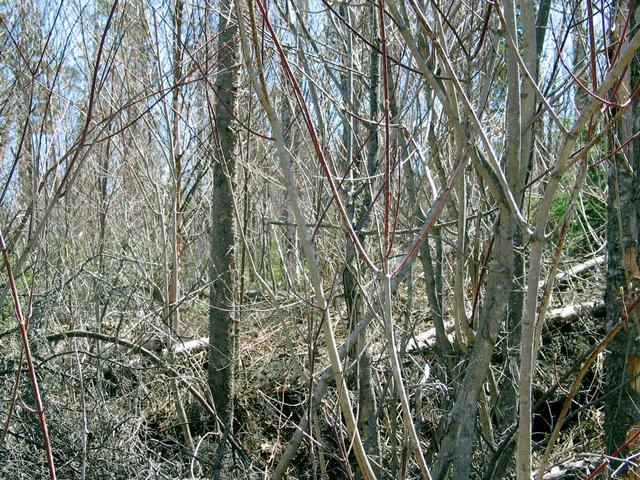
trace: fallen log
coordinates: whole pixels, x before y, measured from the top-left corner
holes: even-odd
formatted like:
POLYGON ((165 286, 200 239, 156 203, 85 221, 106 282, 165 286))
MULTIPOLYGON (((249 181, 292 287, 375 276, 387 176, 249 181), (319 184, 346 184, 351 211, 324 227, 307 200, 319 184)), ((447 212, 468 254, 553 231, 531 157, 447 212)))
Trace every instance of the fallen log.
MULTIPOLYGON (((408 353, 416 353, 423 350, 433 348, 436 343, 436 329, 433 327, 411 338, 407 344, 406 351, 408 353)), ((452 319, 444 323, 445 331, 450 340, 453 341, 453 333, 455 329, 455 323, 452 319)))
MULTIPOLYGON (((569 322, 591 313, 604 306, 604 300, 594 300, 551 309, 547 312, 545 328, 547 330, 551 327, 560 324, 569 322)), ((436 332, 435 328, 431 328, 413 337, 408 343, 406 349, 406 353, 414 353, 435 347, 436 341, 436 332)), ((450 340, 453 341, 453 334, 455 327, 454 320, 450 320, 445 323, 445 330, 450 340)))
POLYGON ((551 326, 572 321, 583 316, 591 313, 604 306, 604 300, 599 299, 570 305, 549 310, 546 315, 546 323, 545 327, 547 330, 551 326))
POLYGON ((204 337, 187 341, 175 344, 173 347, 174 351, 174 354, 178 355, 183 354, 191 354, 198 353, 204 350, 208 347, 209 341, 209 337, 204 337))
MULTIPOLYGON (((582 273, 588 270, 604 264, 605 260, 605 255, 601 255, 573 266, 566 270, 557 273, 554 279, 554 285, 558 285, 569 280, 571 278, 579 276, 582 273)), ((539 281, 539 289, 543 289, 547 283, 546 279, 539 281)))
MULTIPOLYGON (((545 473, 542 480, 558 480, 568 478, 583 478, 593 466, 593 462, 582 460, 577 461, 571 460, 552 467, 549 472, 545 473)), ((532 480, 537 479, 538 471, 533 471, 531 478, 532 480)))

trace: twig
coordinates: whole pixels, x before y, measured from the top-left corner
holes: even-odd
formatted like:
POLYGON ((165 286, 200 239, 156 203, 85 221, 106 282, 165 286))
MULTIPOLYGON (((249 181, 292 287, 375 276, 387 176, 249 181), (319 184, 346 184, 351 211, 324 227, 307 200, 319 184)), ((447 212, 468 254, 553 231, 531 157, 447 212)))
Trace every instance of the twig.
MULTIPOLYGON (((194 386, 186 382, 180 373, 174 368, 166 364, 164 360, 151 351, 141 346, 124 339, 118 337, 85 330, 72 330, 45 336, 48 342, 53 342, 60 341, 72 338, 86 338, 124 346, 139 354, 149 359, 162 370, 171 378, 175 378, 182 381, 187 389, 193 396, 213 417, 217 423, 218 427, 222 428, 222 423, 214 408, 194 386)), ((237 440, 234 435, 229 435, 228 441, 240 455, 247 464, 252 463, 248 455, 237 440)))
POLYGON ((618 455, 624 450, 640 436, 640 430, 637 430, 635 434, 629 437, 612 455, 605 459, 605 461, 601 464, 588 476, 586 480, 594 480, 598 474, 602 472, 606 466, 610 463, 610 458, 618 455))

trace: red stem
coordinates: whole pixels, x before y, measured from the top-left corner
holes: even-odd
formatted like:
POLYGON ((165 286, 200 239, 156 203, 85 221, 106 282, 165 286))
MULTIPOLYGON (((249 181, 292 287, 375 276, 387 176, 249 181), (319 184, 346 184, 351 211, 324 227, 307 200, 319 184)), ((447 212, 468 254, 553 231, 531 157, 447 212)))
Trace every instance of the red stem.
POLYGON ((590 59, 591 77, 593 91, 597 91, 598 87, 597 76, 597 69, 596 52, 595 37, 593 19, 593 13, 592 0, 587 0, 588 24, 589 35, 590 49, 590 59))
POLYGON ((278 53, 286 76, 294 92, 297 103, 301 110, 303 118, 308 130, 318 159, 331 190, 332 196, 337 206, 346 228, 357 250, 367 265, 375 272, 379 271, 367 254, 356 233, 352 225, 348 214, 340 198, 338 189, 334 181, 316 132, 311 116, 305 102, 304 97, 285 54, 281 44, 269 19, 267 9, 262 0, 256 0, 256 3, 262 15, 264 23, 268 30, 278 53))
POLYGON ((9 258, 8 251, 2 232, 0 230, 0 247, 5 265, 7 270, 11 292, 14 304, 14 310, 21 336, 29 373, 35 404, 35 408, 38 415, 41 428, 43 434, 44 448, 46 454, 50 479, 55 480, 56 476, 54 461, 48 432, 47 423, 32 356, 27 331, 27 323, 24 319, 15 281, 9 258))
MULTIPOLYGON (((614 457, 618 455, 630 445, 634 440, 640 436, 640 430, 638 430, 617 449, 611 456, 614 457)), ((607 459, 599 466, 588 476, 586 480, 594 480, 598 474, 602 472, 607 465, 608 465, 611 460, 607 459)))

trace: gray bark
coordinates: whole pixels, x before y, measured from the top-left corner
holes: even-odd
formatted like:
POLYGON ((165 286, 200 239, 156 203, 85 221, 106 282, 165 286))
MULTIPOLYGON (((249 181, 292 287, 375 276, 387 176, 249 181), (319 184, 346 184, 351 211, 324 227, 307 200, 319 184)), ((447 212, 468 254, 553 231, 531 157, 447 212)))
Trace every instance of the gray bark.
MULTIPOLYGON (((623 313, 622 295, 629 294, 633 300, 637 295, 640 278, 638 267, 639 215, 640 176, 637 171, 640 166, 640 142, 636 139, 610 161, 608 174, 607 225, 607 237, 608 257, 605 298, 607 327, 611 327, 621 320, 623 313)), ((640 414, 637 407, 640 399, 640 383, 636 377, 640 372, 640 345, 637 340, 640 335, 637 312, 632 312, 626 324, 611 343, 605 363, 606 375, 606 391, 617 391, 615 395, 609 395, 605 404, 605 440, 609 453, 615 452, 640 426, 640 414)), ((610 136, 610 149, 614 149, 636 132, 640 124, 640 102, 636 99, 628 113, 618 126, 616 138, 610 136)), ((637 54, 631 65, 629 82, 631 86, 637 85, 640 78, 640 63, 637 54)), ((634 32, 639 22, 640 9, 636 4, 629 27, 634 32)), ((624 457, 627 451, 632 451, 640 443, 637 439, 616 457, 624 457)), ((632 471, 626 471, 626 478, 636 478, 640 470, 635 466, 632 471)), ((628 2, 620 2, 619 8, 626 13, 628 2)), ((620 16, 615 23, 625 20, 620 16)))
POLYGON ((457 467, 453 479, 469 479, 471 455, 475 438, 477 403, 491 359, 492 353, 497 340, 500 327, 506 315, 508 293, 511 289, 513 276, 513 235, 515 223, 508 214, 505 219, 500 219, 497 229, 491 260, 489 264, 486 291, 480 315, 480 325, 468 363, 463 381, 447 424, 447 434, 442 443, 436 464, 433 468, 433 478, 443 478, 449 464, 455 457, 457 467))
POLYGON ((217 97, 218 101, 215 108, 217 137, 215 150, 216 156, 213 162, 213 181, 211 231, 211 278, 209 321, 209 355, 208 380, 217 412, 227 429, 232 430, 237 327, 233 315, 234 224, 233 207, 233 188, 235 172, 235 151, 237 137, 232 125, 237 93, 238 56, 239 48, 236 19, 230 19, 232 3, 230 0, 222 0, 219 20, 218 55, 219 73, 216 79, 217 97))

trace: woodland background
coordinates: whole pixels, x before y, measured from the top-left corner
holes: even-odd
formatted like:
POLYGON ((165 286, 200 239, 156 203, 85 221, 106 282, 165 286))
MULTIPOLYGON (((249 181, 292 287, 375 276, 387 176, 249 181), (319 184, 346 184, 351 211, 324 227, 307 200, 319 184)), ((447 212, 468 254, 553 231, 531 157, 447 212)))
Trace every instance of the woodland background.
POLYGON ((0 478, 262 478, 465 479, 640 478, 638 269, 640 134, 640 8, 635 0, 371 1, 289 0, 152 1, 0 1, 0 243, 3 253, 0 306, 0 478))

